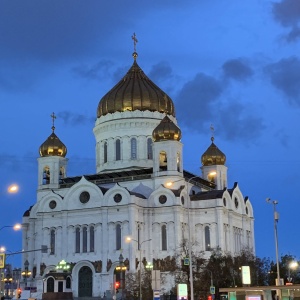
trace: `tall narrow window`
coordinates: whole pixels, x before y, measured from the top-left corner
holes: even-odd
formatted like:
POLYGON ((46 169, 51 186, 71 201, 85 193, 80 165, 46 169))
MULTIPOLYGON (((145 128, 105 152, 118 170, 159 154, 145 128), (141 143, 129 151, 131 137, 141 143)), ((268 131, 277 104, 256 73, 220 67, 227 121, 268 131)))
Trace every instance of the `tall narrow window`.
POLYGON ((77 227, 76 229, 75 236, 75 251, 76 253, 80 253, 80 228, 77 227))
POLYGON ((118 138, 116 141, 116 160, 120 160, 121 158, 121 146, 120 141, 118 138))
POLYGON ((87 228, 85 227, 83 227, 83 237, 82 239, 83 243, 82 248, 82 252, 86 253, 87 251, 87 228))
POLYGON ((62 181, 62 180, 65 176, 65 171, 63 167, 60 167, 59 176, 59 182, 61 185, 62 181))
POLYGON ((140 250, 140 233, 141 233, 140 229, 140 225, 138 225, 138 240, 137 238, 138 244, 138 250, 140 250))
POLYGON ((107 163, 107 142, 105 142, 104 145, 104 163, 107 163))
POLYGON ((116 226, 116 250, 120 250, 121 248, 121 226, 122 225, 118 224, 116 226))
POLYGON ((55 254, 55 230, 53 229, 51 229, 50 234, 50 253, 51 255, 55 254))
POLYGON ((94 240, 94 226, 91 226, 90 229, 90 252, 94 252, 94 243, 95 245, 94 240))
POLYGON ((136 138, 132 138, 131 141, 131 159, 137 159, 137 142, 136 138))
POLYGON ((148 159, 153 159, 152 144, 152 140, 153 139, 149 138, 147 140, 147 155, 148 159))
POLYGON ((167 230, 166 225, 164 225, 161 227, 161 231, 162 245, 162 250, 167 250, 167 230))
POLYGON ((49 184, 50 182, 50 169, 47 165, 45 168, 44 166, 43 175, 43 184, 49 184))
POLYGON ((180 157, 180 153, 177 153, 177 171, 180 172, 180 166, 181 162, 180 157))
POLYGON ((165 151, 161 151, 160 154, 159 159, 160 167, 160 171, 166 171, 167 169, 167 153, 165 151))
POLYGON ((210 237, 210 230, 209 226, 206 226, 205 229, 205 249, 206 251, 210 251, 211 250, 210 237))

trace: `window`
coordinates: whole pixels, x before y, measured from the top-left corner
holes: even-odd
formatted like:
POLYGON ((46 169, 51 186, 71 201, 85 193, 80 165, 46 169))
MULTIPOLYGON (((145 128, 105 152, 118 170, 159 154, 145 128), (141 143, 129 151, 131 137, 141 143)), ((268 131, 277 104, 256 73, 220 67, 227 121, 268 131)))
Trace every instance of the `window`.
POLYGON ((77 227, 76 229, 75 236, 75 251, 76 253, 80 253, 80 228, 77 227))
POLYGON ((177 153, 177 171, 180 172, 180 167, 181 163, 180 158, 180 153, 177 153))
POLYGON ((137 159, 137 142, 136 138, 132 138, 131 141, 131 159, 137 159))
POLYGON ((61 185, 62 181, 62 180, 65 176, 65 171, 63 167, 60 167, 59 176, 59 182, 61 185))
POLYGON ((153 159, 152 144, 152 140, 153 139, 149 138, 147 140, 147 155, 148 159, 153 159))
POLYGON ((45 168, 44 166, 43 175, 43 184, 49 184, 50 182, 50 169, 47 165, 45 168))
POLYGON ((66 288, 69 289, 71 288, 71 278, 69 277, 67 277, 66 282, 66 288))
POLYGON ((55 254, 55 230, 53 229, 51 229, 50 234, 50 253, 51 255, 55 254))
POLYGON ((167 250, 167 232, 166 225, 162 225, 161 230, 162 246, 162 250, 167 250))
POLYGON ((83 238, 82 239, 83 245, 82 250, 83 248, 82 252, 85 253, 87 252, 87 228, 85 227, 83 227, 83 232, 82 230, 83 234, 83 238))
POLYGON ((140 250, 140 235, 141 231, 140 230, 140 226, 138 226, 138 250, 140 250))
POLYGON ((104 163, 107 163, 107 142, 105 142, 104 145, 104 163))
POLYGON ((209 251, 211 250, 210 237, 210 230, 209 226, 205 226, 205 251, 209 251))
POLYGON ((159 155, 160 155, 159 157, 160 171, 166 171, 167 169, 167 153, 165 151, 161 151, 159 155))
POLYGON ((118 224, 116 226, 116 250, 120 250, 121 248, 121 226, 122 225, 118 224))
POLYGON ((120 141, 118 138, 116 141, 116 160, 121 160, 121 146, 120 141))
POLYGON ((94 226, 91 226, 90 229, 90 252, 94 252, 94 226))

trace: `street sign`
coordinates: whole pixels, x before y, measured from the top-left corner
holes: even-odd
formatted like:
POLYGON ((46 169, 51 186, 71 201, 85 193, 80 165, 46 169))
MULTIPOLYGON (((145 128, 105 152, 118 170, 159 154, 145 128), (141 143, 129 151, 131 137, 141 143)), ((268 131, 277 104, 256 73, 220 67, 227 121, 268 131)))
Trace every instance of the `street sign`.
POLYGON ((189 259, 190 258, 186 257, 184 259, 184 265, 188 265, 187 266, 190 264, 189 259))
POLYGON ((158 290, 154 290, 153 293, 153 299, 156 300, 160 300, 160 291, 158 290))
POLYGON ((215 286, 210 286, 210 292, 211 294, 215 294, 215 286))

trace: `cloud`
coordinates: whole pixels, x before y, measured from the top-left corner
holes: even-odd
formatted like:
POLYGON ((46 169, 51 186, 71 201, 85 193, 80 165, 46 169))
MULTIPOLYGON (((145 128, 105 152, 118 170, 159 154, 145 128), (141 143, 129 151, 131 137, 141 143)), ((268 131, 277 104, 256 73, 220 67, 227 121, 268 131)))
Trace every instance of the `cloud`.
POLYGON ((290 104, 300 106, 300 84, 299 86, 300 78, 300 61, 297 57, 293 56, 285 59, 281 59, 281 60, 275 63, 267 65, 265 69, 266 74, 270 76, 271 83, 278 89, 282 91, 287 97, 290 104))
POLYGON ((274 19, 283 26, 286 27, 290 28, 290 30, 288 34, 284 36, 284 39, 288 42, 293 42, 297 40, 300 36, 300 30, 298 26, 300 19, 300 1, 298 0, 283 0, 280 2, 273 3, 272 11, 274 19))
POLYGON ((224 105, 220 105, 218 112, 218 123, 216 124, 221 136, 225 137, 228 140, 237 140, 252 141, 256 139, 262 132, 266 128, 261 117, 253 112, 252 112, 250 107, 242 104, 240 101, 230 101, 224 105))
POLYGON ((206 121, 211 121, 213 111, 212 106, 217 100, 220 95, 222 94, 223 88, 219 81, 212 77, 202 73, 198 73, 193 80, 186 83, 179 92, 176 98, 176 112, 179 121, 188 126, 194 127, 201 131, 202 127, 203 129, 206 121))
POLYGON ((246 62, 241 59, 232 59, 225 62, 222 67, 225 78, 233 79, 239 81, 244 81, 251 77, 253 73, 252 69, 248 66, 246 62))
POLYGON ((72 71, 79 76, 90 80, 98 80, 106 77, 110 77, 111 76, 110 72, 112 65, 113 67, 113 62, 109 60, 104 59, 91 66, 85 65, 81 65, 73 68, 72 71))
POLYGON ((82 114, 72 113, 68 111, 62 111, 57 114, 58 118, 61 118, 64 122, 65 124, 72 125, 80 125, 89 123, 93 124, 95 120, 96 119, 82 114))
POLYGON ((294 26, 300 21, 300 1, 298 0, 282 0, 281 2, 277 2, 273 3, 272 12, 275 19, 277 21, 283 26, 287 27, 294 26))
POLYGON ((159 82, 163 80, 167 80, 173 77, 172 71, 172 67, 171 66, 168 62, 162 61, 152 66, 152 67, 149 73, 149 78, 154 82, 159 82))

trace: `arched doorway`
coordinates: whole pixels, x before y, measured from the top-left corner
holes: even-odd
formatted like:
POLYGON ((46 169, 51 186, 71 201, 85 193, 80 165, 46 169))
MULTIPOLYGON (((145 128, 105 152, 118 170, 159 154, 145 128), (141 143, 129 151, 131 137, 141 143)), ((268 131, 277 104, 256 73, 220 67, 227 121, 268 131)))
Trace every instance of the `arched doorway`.
POLYGON ((85 266, 79 270, 78 279, 78 296, 81 297, 92 297, 92 291, 93 287, 92 282, 93 278, 92 271, 89 267, 85 266))

